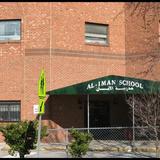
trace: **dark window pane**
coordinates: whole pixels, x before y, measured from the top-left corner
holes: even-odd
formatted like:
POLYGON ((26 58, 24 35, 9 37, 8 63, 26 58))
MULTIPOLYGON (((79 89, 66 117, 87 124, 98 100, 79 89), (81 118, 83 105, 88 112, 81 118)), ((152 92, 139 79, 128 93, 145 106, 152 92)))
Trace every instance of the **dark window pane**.
POLYGON ((107 25, 96 24, 92 24, 86 23, 86 33, 92 33, 106 35, 107 33, 107 25))
POLYGON ((0 121, 19 121, 20 119, 20 102, 10 102, 4 101, 6 102, 2 101, 4 102, 0 102, 0 121))

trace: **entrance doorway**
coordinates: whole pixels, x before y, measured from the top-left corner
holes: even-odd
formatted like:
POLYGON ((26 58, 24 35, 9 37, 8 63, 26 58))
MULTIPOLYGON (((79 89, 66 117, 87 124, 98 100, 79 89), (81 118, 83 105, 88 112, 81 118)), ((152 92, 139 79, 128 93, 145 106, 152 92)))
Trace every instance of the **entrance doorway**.
POLYGON ((110 125, 110 107, 108 102, 104 101, 95 100, 93 101, 94 100, 90 101, 90 126, 91 128, 98 127, 109 127, 110 125))

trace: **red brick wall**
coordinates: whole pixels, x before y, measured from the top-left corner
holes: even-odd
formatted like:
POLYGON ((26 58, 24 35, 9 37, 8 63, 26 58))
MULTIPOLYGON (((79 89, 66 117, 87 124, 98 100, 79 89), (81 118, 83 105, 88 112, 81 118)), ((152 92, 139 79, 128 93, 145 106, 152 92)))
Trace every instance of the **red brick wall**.
POLYGON ((115 21, 113 21, 113 17, 123 8, 124 3, 79 3, 75 2, 71 3, 67 2, 67 3, 47 3, 42 2, 38 3, 33 3, 26 2, 20 3, 14 3, 4 2, 0 4, 0 19, 21 19, 22 24, 21 27, 22 32, 21 41, 19 42, 0 43, 0 54, 1 58, 0 73, 1 74, 0 85, 1 90, 0 97, 1 100, 21 100, 22 106, 22 110, 21 114, 22 119, 32 119, 36 117, 33 114, 33 105, 38 103, 37 90, 37 82, 41 69, 44 68, 46 72, 47 86, 47 90, 57 88, 92 79, 98 77, 111 74, 125 75, 124 54, 125 50, 124 23, 124 13, 115 21), (109 36, 110 46, 99 46, 87 45, 84 43, 85 21, 109 24, 109 36), (120 40, 117 44, 117 38, 120 40))
MULTIPOLYGON (((140 16, 143 10, 143 6, 150 4, 148 3, 141 3, 139 7, 133 12, 133 8, 127 9, 128 3, 126 3, 125 6, 126 9, 125 14, 125 41, 126 63, 126 75, 133 77, 135 77, 154 80, 159 80, 160 78, 159 74, 160 72, 159 68, 160 66, 158 55, 160 50, 158 40, 158 24, 160 17, 156 14, 155 10, 150 9, 146 14, 141 15, 145 15, 145 20, 143 16, 140 16), (155 58, 152 58, 151 55, 155 55, 155 58), (133 13, 132 15, 130 14, 133 13)), ((154 5, 160 5, 155 3, 154 3, 154 5)))
MULTIPOLYGON (((149 47, 144 41, 144 32, 140 33, 136 23, 140 23, 138 19, 133 19, 127 16, 127 13, 123 12, 114 20, 115 16, 124 9, 124 3, 114 2, 99 2, 95 3, 69 2, 56 2, 52 3, 46 2, 22 2, 11 2, 0 2, 0 19, 21 19, 21 42, 7 42, 0 43, 0 100, 21 100, 21 116, 22 120, 27 119, 33 119, 37 117, 33 113, 33 105, 38 103, 37 91, 37 83, 41 69, 44 68, 45 70, 47 82, 47 90, 58 88, 93 79, 95 78, 112 74, 119 75, 126 75, 140 77, 136 74, 136 70, 145 67, 140 60, 137 64, 131 63, 132 59, 126 59, 126 55, 132 55, 140 52, 152 51, 152 47, 155 48, 155 43, 149 47), (85 28, 85 22, 91 22, 109 24, 109 46, 105 46, 89 45, 85 44, 84 36, 85 28), (138 37, 142 34, 142 38, 138 37)), ((154 32, 158 31, 155 23, 154 28, 154 32)), ((158 69, 155 73, 159 73, 158 69)))

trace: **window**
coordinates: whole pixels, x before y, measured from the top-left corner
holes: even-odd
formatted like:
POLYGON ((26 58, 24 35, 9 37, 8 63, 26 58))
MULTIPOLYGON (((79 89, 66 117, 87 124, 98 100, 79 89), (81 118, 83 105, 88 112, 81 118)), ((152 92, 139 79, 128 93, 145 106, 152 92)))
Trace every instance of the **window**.
POLYGON ((95 44, 107 45, 108 43, 108 25, 100 24, 90 23, 86 22, 85 25, 85 41, 86 43, 95 44))
POLYGON ((5 41, 16 40, 20 40, 20 20, 0 20, 0 41, 5 41))
POLYGON ((20 102, 18 101, 0 101, 0 121, 19 121, 20 119, 20 102))

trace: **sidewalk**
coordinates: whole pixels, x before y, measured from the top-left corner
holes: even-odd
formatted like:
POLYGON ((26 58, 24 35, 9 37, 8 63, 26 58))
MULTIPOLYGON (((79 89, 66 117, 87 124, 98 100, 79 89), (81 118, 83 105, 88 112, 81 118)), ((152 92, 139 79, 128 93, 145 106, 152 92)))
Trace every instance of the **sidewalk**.
MULTIPOLYGON (((105 151, 110 152, 119 152, 117 153, 125 152, 129 153, 134 151, 135 152, 146 152, 155 153, 156 150, 155 149, 154 143, 150 141, 151 142, 140 142, 140 141, 135 143, 135 147, 132 148, 132 146, 130 142, 128 141, 119 141, 121 142, 113 141, 93 141, 90 143, 89 150, 89 151, 98 152, 96 151, 101 152, 105 151)), ((41 143, 40 146, 40 151, 65 151, 66 149, 66 145, 64 144, 51 144, 41 143)), ((0 157, 2 157, 6 155, 8 155, 8 151, 9 147, 4 143, 0 143, 0 157)), ((33 152, 36 152, 36 150, 33 150, 33 152)))
MULTIPOLYGON (((156 152, 156 151, 155 147, 154 142, 150 141, 146 142, 142 141, 135 142, 135 143, 134 147, 129 141, 97 141, 93 141, 90 143, 89 150, 90 151, 103 151, 120 152, 152 152, 156 152)), ((66 149, 66 145, 64 144, 43 144, 45 143, 41 144, 41 147, 46 150, 64 150, 66 149)))
POLYGON ((134 145, 133 145, 131 141, 92 141, 90 144, 90 150, 99 151, 107 151, 124 152, 134 152, 132 151, 137 152, 156 152, 155 146, 153 142, 151 141, 146 142, 142 141, 136 141, 134 145))

